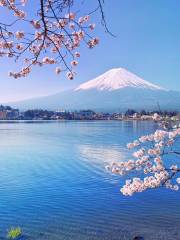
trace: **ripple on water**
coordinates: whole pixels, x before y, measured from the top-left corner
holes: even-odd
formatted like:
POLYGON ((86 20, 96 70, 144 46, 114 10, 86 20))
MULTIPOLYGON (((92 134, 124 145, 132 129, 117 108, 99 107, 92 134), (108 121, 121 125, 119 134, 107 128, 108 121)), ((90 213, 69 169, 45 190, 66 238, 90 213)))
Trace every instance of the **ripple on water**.
POLYGON ((105 171, 105 165, 112 161, 125 160, 130 156, 125 147, 126 143, 145 132, 149 133, 153 131, 155 127, 152 123, 144 122, 134 124, 130 122, 100 122, 73 122, 25 124, 1 124, 0 135, 0 163, 1 169, 0 202, 1 209, 0 214, 0 236, 4 236, 6 229, 13 225, 20 225, 30 239, 77 239, 81 240, 122 239, 127 240, 139 235, 144 236, 146 240, 157 239, 176 240, 180 239, 180 209, 179 200, 180 194, 161 189, 135 195, 131 198, 122 196, 119 192, 119 188, 124 180, 112 175, 105 171))

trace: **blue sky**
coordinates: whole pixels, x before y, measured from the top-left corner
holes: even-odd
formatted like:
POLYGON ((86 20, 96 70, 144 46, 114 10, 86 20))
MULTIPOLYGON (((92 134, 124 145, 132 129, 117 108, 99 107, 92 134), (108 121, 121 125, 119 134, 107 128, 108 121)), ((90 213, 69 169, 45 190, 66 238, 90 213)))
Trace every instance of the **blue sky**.
MULTIPOLYGON (((12 101, 55 93, 78 85, 82 82, 89 80, 112 68, 123 67, 143 78, 146 80, 172 90, 180 90, 180 16, 179 12, 180 8, 180 0, 174 0, 114 0, 110 1, 106 0, 104 9, 109 28, 116 36, 115 38, 105 33, 103 28, 100 23, 100 18, 97 14, 92 21, 97 23, 96 35, 100 37, 100 44, 92 50, 81 48, 81 56, 77 70, 77 75, 74 81, 68 81, 64 75, 55 75, 53 67, 43 68, 35 68, 30 75, 26 78, 15 79, 8 77, 8 72, 16 67, 13 62, 5 58, 0 58, 0 88, 1 86, 0 102, 7 102, 12 101)), ((93 8, 94 0, 87 2, 87 8, 93 8)), ((83 12, 88 9, 82 9, 83 12)))

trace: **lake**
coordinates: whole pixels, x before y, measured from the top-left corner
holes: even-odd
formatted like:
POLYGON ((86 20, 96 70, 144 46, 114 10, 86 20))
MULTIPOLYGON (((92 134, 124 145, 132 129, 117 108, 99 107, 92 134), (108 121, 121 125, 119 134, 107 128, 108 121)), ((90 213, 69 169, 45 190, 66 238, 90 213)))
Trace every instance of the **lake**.
POLYGON ((142 236, 147 240, 161 239, 165 240, 180 239, 180 193, 165 189, 151 190, 128 197, 122 195, 119 191, 125 178, 114 176, 105 170, 105 166, 112 161, 126 160, 131 155, 126 148, 126 143, 144 134, 153 132, 157 127, 153 122, 139 121, 64 121, 60 122, 28 123, 0 123, 0 238, 3 239, 6 235, 6 231, 12 226, 21 226, 25 239, 80 240, 129 240, 138 235, 142 236))

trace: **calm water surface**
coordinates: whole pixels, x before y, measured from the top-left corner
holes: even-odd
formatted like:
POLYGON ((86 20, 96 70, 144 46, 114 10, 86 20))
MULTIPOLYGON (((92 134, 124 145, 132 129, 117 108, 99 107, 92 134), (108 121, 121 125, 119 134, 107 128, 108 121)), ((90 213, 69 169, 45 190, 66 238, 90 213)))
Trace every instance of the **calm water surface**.
POLYGON ((25 239, 80 240, 113 240, 117 239, 128 240, 137 235, 141 235, 148 240, 156 239, 175 240, 180 240, 180 192, 175 192, 165 189, 151 190, 129 197, 125 197, 118 192, 124 180, 112 175, 105 171, 105 166, 108 162, 128 159, 130 153, 125 149, 126 143, 143 134, 153 132, 156 127, 152 122, 124 122, 110 121, 86 122, 67 121, 63 122, 37 123, 0 123, 0 236, 1 240, 6 234, 6 229, 12 226, 21 226, 25 234, 25 239))

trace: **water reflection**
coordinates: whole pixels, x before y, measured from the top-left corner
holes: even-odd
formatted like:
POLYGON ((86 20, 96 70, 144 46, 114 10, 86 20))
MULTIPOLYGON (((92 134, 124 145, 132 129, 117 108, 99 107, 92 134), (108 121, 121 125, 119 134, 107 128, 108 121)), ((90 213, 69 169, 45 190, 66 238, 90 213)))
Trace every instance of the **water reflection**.
POLYGON ((125 150, 125 149, 115 146, 99 146, 85 145, 81 145, 78 147, 79 153, 81 156, 85 161, 89 161, 90 163, 104 165, 113 161, 122 161, 126 159, 127 158, 127 154, 125 150))

